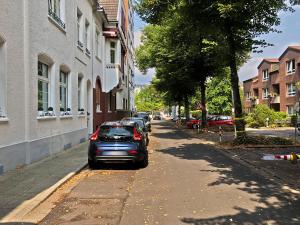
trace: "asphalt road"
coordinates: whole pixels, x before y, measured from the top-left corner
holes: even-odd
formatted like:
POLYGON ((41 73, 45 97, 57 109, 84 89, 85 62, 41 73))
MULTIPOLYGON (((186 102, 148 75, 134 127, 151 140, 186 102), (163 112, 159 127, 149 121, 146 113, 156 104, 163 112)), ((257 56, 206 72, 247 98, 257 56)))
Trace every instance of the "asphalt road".
POLYGON ((202 144, 199 139, 191 138, 188 134, 174 128, 172 122, 154 122, 153 129, 150 139, 150 163, 148 167, 137 171, 133 167, 112 165, 92 171, 88 170, 83 171, 84 177, 58 202, 50 213, 40 224, 97 225, 95 224, 117 225, 165 225, 190 224, 194 225, 227 224, 300 224, 300 204, 299 197, 282 191, 282 187, 219 152, 214 146, 202 144))

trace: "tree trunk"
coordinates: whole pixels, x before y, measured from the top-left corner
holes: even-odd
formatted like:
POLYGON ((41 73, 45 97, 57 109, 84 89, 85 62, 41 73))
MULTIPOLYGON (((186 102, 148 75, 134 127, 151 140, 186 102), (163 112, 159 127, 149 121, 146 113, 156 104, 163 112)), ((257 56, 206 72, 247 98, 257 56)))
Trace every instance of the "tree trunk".
POLYGON ((178 102, 178 119, 182 118, 181 117, 181 102, 178 102))
POLYGON ((207 118, 206 101, 206 85, 204 81, 203 81, 201 82, 200 83, 201 102, 201 109, 202 107, 201 122, 202 120, 201 125, 202 129, 205 128, 207 128, 207 118))
POLYGON ((230 26, 227 26, 227 30, 228 40, 227 38, 229 49, 229 65, 231 73, 230 72, 231 81, 232 97, 234 112, 234 117, 239 119, 238 120, 242 123, 235 124, 237 125, 237 130, 240 131, 244 131, 245 127, 242 121, 240 121, 243 115, 240 95, 239 88, 239 81, 237 69, 236 58, 236 52, 235 43, 232 32, 230 26))
POLYGON ((189 121, 190 120, 190 116, 189 103, 189 99, 187 95, 185 95, 184 99, 185 109, 185 113, 186 121, 189 121))

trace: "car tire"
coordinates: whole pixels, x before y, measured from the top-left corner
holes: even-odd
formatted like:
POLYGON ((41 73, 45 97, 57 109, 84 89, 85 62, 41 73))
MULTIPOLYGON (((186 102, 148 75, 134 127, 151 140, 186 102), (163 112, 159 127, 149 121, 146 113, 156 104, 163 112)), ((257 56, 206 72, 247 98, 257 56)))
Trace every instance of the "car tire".
POLYGON ((146 168, 147 167, 149 162, 148 161, 148 151, 142 161, 139 161, 137 164, 138 168, 146 168))
POLYGON ((95 161, 88 159, 88 164, 90 169, 95 169, 97 165, 97 163, 95 161))
POLYGON ((195 129, 199 128, 198 127, 198 125, 197 124, 193 124, 192 128, 195 129))

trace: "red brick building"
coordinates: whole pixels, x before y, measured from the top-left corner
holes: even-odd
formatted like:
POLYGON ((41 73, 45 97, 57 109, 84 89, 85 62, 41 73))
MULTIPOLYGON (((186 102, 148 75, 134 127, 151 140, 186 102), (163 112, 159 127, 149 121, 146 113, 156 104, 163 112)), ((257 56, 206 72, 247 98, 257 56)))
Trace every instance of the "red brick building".
POLYGON ((258 75, 254 76, 254 77, 243 82, 244 92, 244 104, 245 112, 251 112, 253 108, 258 104, 264 104, 277 111, 287 112, 290 115, 295 114, 296 110, 299 110, 299 91, 297 91, 296 85, 300 80, 300 72, 299 68, 300 64, 300 46, 289 46, 282 54, 279 58, 263 59, 258 68, 258 75))

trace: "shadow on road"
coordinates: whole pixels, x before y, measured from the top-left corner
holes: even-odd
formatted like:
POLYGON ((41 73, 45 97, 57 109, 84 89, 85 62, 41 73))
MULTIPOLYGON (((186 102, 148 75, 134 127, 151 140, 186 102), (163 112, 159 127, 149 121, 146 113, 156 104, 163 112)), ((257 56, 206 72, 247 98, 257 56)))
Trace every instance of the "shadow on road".
POLYGON ((38 225, 34 223, 20 222, 13 222, 1 223, 0 221, 0 225, 38 225))
POLYGON ((215 147, 201 144, 182 144, 182 145, 159 150, 162 153, 171 155, 186 160, 205 160, 214 168, 210 170, 202 170, 200 171, 218 173, 219 179, 207 185, 209 186, 224 185, 224 184, 231 185, 238 185, 238 190, 249 193, 256 196, 259 200, 252 199, 252 201, 257 201, 266 207, 256 207, 255 211, 251 211, 235 206, 238 213, 234 215, 229 215, 203 219, 201 218, 182 218, 181 222, 188 224, 200 225, 225 224, 300 224, 300 201, 299 197, 290 193, 286 193, 282 191, 282 186, 275 183, 255 173, 245 166, 240 164, 228 157, 216 151, 215 147))
POLYGON ((100 163, 102 164, 97 164, 97 166, 93 169, 91 170, 139 170, 140 168, 136 165, 133 163, 100 163))

